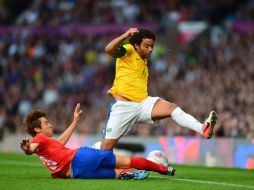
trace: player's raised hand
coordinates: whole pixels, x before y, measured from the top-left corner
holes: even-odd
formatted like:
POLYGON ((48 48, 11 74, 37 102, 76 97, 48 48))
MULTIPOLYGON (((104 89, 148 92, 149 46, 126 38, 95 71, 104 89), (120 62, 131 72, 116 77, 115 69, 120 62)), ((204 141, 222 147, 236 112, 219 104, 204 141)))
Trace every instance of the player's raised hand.
POLYGON ((134 34, 139 32, 137 28, 129 28, 125 33, 126 37, 129 37, 134 35, 134 34))
POLYGON ((74 111, 73 115, 74 119, 74 121, 79 122, 80 118, 80 114, 81 114, 83 110, 81 108, 80 103, 77 103, 77 104, 74 111))
POLYGON ((20 147, 24 152, 28 152, 30 147, 30 142, 28 138, 24 139, 20 142, 20 147))

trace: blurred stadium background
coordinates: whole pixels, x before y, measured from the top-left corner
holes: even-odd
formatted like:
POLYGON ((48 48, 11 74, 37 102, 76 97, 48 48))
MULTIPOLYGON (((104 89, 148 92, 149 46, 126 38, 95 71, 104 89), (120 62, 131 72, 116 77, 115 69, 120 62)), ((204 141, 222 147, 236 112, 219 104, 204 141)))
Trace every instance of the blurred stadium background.
POLYGON ((200 136, 187 129, 179 127, 169 119, 162 121, 158 127, 137 125, 124 140, 146 144, 152 144, 145 150, 162 149, 166 152, 172 162, 248 168, 254 168, 254 0, 248 0, 134 0, 0 0, 0 151, 13 151, 19 151, 19 138, 26 136, 22 123, 22 117, 34 108, 43 108, 47 110, 49 118, 54 126, 56 135, 61 133, 70 122, 74 105, 79 101, 85 109, 85 113, 70 145, 83 144, 89 145, 96 140, 100 140, 107 118, 108 105, 111 99, 106 93, 107 89, 111 86, 114 75, 114 60, 104 53, 104 47, 111 39, 125 31, 130 27, 148 27, 156 33, 158 39, 150 63, 149 89, 150 95, 162 97, 176 103, 188 112, 194 115, 200 120, 204 120, 210 110, 217 110, 219 117, 214 140, 208 141, 203 141, 200 136))

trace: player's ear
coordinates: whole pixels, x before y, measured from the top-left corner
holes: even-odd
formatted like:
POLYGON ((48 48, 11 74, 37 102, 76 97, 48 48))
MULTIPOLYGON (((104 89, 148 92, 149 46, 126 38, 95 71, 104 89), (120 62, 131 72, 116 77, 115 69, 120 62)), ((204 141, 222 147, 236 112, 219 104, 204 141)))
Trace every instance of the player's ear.
POLYGON ((134 44, 134 49, 136 50, 141 46, 139 44, 134 44))
POLYGON ((40 133, 41 132, 41 128, 37 127, 35 127, 34 130, 36 133, 40 133))

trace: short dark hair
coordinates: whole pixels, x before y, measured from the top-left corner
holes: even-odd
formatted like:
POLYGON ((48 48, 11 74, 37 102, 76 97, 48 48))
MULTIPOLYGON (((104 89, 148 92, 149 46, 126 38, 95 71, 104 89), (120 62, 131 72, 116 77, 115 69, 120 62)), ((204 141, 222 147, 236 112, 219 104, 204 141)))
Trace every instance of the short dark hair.
POLYGON ((140 45, 143 39, 151 39, 156 40, 155 34, 151 31, 147 29, 142 28, 138 30, 140 31, 139 32, 134 34, 134 35, 129 38, 129 43, 133 45, 134 46, 136 44, 140 45))
POLYGON ((39 119, 39 118, 44 117, 46 117, 47 116, 44 110, 38 109, 36 109, 31 112, 25 117, 23 122, 25 126, 26 131, 32 136, 35 136, 37 134, 35 130, 33 129, 37 128, 41 128, 41 123, 39 119))

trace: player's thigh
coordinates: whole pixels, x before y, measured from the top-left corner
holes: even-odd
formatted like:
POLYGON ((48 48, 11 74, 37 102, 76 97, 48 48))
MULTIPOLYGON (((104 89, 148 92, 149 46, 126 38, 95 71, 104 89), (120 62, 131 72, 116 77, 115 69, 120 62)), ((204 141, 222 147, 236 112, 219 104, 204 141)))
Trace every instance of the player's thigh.
POLYGON ((151 116, 152 110, 154 106, 154 104, 161 98, 157 97, 149 97, 140 103, 141 105, 141 110, 138 115, 138 123, 143 124, 154 124, 156 125, 160 122, 158 121, 154 121, 151 116))
POLYGON ((96 175, 92 175, 101 168, 115 169, 114 168, 116 163, 116 159, 115 156, 112 151, 106 151, 95 149, 94 149, 87 147, 81 147, 77 152, 74 157, 72 161, 72 169, 73 177, 76 178, 97 178, 96 175))
POLYGON ((87 175, 86 179, 115 179, 116 177, 116 173, 115 168, 101 168, 93 172, 88 175, 87 175))
POLYGON ((159 99, 154 105, 151 113, 151 118, 154 120, 158 120, 166 118, 171 116, 172 112, 177 106, 176 104, 169 102, 163 99, 159 99))
POLYGON ((113 150, 113 149, 116 145, 117 144, 120 137, 117 139, 105 139, 105 137, 102 141, 100 148, 102 150, 113 150))
POLYGON ((137 106, 135 103, 132 103, 117 101, 112 108, 112 109, 109 114, 109 117, 107 122, 106 127, 104 131, 104 138, 107 139, 119 139, 119 138, 127 133, 133 125, 136 122, 138 113, 137 106))
POLYGON ((92 171, 83 171, 79 173, 79 174, 74 177, 76 179, 115 179, 116 177, 116 172, 114 167, 110 168, 100 168, 96 170, 92 171))
POLYGON ((116 155, 116 164, 115 168, 121 169, 125 169, 130 168, 130 164, 131 160, 130 157, 124 156, 116 155))

